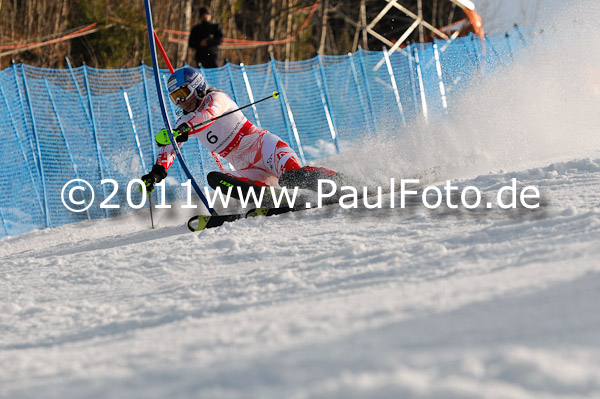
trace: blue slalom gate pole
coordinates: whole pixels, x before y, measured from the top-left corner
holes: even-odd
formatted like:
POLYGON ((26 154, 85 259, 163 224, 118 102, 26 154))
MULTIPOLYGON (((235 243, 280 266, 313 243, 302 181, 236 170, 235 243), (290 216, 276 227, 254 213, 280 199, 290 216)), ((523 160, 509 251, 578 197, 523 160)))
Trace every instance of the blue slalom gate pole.
POLYGON ((184 172, 191 182, 192 186, 206 207, 213 216, 217 216, 217 212, 214 209, 210 207, 207 200, 191 173, 184 160, 173 134, 168 117, 162 93, 162 89, 160 83, 160 77, 156 53, 156 49, 150 4, 149 0, 144 0, 145 10, 152 62, 154 73, 155 82, 159 99, 159 104, 168 136, 171 143, 175 143, 173 147, 177 157, 184 172))

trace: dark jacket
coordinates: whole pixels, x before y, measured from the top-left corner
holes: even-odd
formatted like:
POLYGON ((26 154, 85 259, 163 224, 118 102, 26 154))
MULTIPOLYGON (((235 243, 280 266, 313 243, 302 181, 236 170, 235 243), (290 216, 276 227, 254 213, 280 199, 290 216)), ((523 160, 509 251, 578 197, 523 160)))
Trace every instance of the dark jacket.
POLYGON ((189 40, 189 47, 195 50, 195 60, 207 68, 216 67, 216 63, 218 54, 218 47, 222 42, 223 34, 219 25, 204 20, 203 22, 193 27, 190 33, 189 40), (204 39, 208 39, 208 46, 202 46, 201 43, 204 39))

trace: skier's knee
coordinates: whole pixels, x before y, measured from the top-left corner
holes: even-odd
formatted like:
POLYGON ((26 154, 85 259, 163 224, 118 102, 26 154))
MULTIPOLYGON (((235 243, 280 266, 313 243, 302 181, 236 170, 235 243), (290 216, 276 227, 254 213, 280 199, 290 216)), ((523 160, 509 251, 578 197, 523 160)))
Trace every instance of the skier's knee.
POLYGON ((282 169, 282 173, 288 172, 289 171, 301 169, 302 167, 298 158, 296 157, 290 157, 285 163, 282 169))

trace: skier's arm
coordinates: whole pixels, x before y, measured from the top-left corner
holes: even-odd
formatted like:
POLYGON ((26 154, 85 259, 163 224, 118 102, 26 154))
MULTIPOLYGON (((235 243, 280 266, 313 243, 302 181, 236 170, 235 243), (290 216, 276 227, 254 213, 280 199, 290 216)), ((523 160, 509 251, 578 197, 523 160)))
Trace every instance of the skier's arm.
MULTIPOLYGON (((166 172, 170 167, 174 161, 175 157, 175 151, 172 144, 169 141, 167 136, 166 145, 160 145, 160 150, 156 161, 156 165, 163 165, 165 172, 165 178, 166 176, 166 172)), ((188 139, 188 134, 189 130, 186 124, 182 123, 174 130, 174 134, 178 147, 181 147, 188 139)), ((162 129, 165 130, 164 134, 166 135, 166 129, 162 129)))
MULTIPOLYGON (((175 151, 173 147, 170 143, 167 134, 166 129, 162 129, 156 136, 157 145, 158 143, 160 150, 156 162, 153 166, 151 171, 140 179, 145 183, 147 191, 152 193, 155 184, 163 180, 167 175, 167 171, 173 163, 175 158, 175 151)), ((188 138, 188 130, 185 124, 181 124, 178 128, 173 131, 177 144, 180 147, 188 138)))

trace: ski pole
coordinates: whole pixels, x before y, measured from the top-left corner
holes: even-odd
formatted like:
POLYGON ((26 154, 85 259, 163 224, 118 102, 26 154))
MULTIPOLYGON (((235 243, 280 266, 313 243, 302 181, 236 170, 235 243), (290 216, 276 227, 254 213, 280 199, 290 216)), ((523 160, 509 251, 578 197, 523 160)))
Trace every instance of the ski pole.
POLYGON ((274 91, 271 95, 262 99, 256 101, 234 110, 230 111, 211 119, 202 122, 192 126, 187 129, 188 130, 194 129, 203 126, 223 117, 224 117, 233 113, 244 109, 271 98, 277 98, 281 94, 276 91, 274 91))
POLYGON ((148 197, 149 199, 149 206, 151 221, 151 226, 153 230, 155 227, 153 220, 153 216, 152 197, 152 193, 149 193, 148 197))

